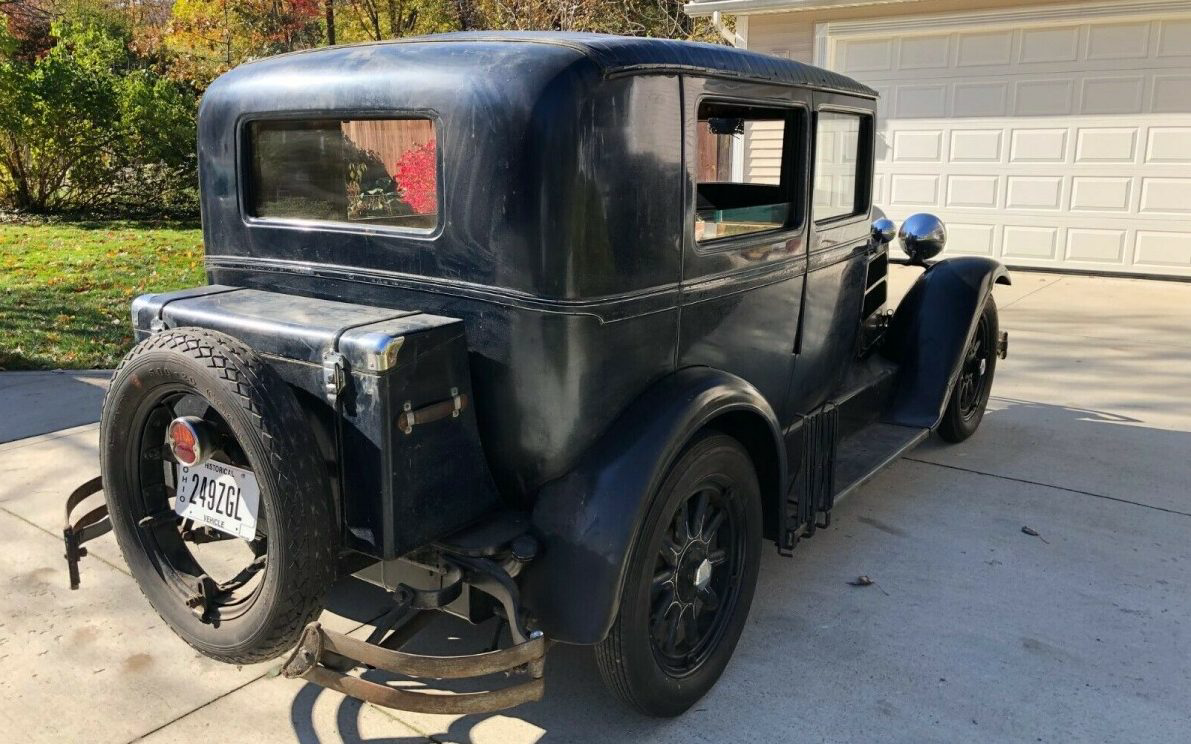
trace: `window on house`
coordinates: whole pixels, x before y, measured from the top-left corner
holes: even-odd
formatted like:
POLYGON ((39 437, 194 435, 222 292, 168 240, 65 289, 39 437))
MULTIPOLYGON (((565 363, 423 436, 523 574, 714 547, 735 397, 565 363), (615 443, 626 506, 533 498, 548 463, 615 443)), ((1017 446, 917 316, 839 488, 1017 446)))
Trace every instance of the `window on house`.
POLYGON ((815 182, 813 206, 813 216, 817 223, 843 216, 857 214, 868 208, 868 197, 861 192, 863 186, 860 167, 862 160, 862 134, 867 118, 857 114, 821 111, 818 115, 815 157, 815 182))
POLYGON ((255 217, 359 223, 430 230, 438 224, 438 171, 434 123, 427 119, 334 120, 262 121, 249 123, 251 166, 248 202, 249 212, 255 217))
POLYGON ((796 218, 793 195, 793 182, 787 149, 788 135, 794 120, 793 111, 709 101, 699 105, 696 129, 696 206, 694 230, 697 242, 775 230, 795 224, 796 218))

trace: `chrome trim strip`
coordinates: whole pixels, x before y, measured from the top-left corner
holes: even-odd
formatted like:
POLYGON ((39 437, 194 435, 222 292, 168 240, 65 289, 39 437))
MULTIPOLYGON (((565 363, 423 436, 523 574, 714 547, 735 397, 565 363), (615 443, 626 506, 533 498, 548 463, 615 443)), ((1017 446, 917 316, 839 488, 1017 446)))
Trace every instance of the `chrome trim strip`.
POLYGON ((799 277, 806 272, 804 253, 789 258, 703 277, 679 284, 664 285, 636 292, 577 300, 534 297, 524 292, 479 284, 379 270, 295 261, 249 257, 209 256, 206 261, 208 270, 274 273, 392 287, 414 291, 458 297, 514 308, 553 314, 592 316, 606 323, 677 309, 682 304, 730 295, 799 277))

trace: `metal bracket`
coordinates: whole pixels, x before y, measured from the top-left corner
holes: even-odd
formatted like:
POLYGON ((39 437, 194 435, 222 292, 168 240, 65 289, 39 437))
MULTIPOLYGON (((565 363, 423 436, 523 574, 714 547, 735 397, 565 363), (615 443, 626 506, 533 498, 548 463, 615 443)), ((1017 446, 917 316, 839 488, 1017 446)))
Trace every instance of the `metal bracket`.
POLYGON ((186 600, 186 604, 197 618, 205 624, 210 624, 212 620, 209 611, 223 593, 220 587, 209 575, 204 573, 196 579, 196 593, 186 600))
POLYGON ((784 556, 790 556, 799 539, 811 539, 817 531, 830 526, 835 493, 835 464, 838 441, 838 424, 839 410, 835 403, 829 402, 812 414, 804 417, 799 468, 779 514, 778 552, 784 556), (817 520, 821 513, 822 521, 817 520))
POLYGON ((97 476, 78 487, 67 498, 65 510, 65 526, 63 532, 65 547, 65 558, 67 562, 71 590, 78 589, 80 582, 79 561, 88 554, 86 549, 82 544, 109 532, 112 528, 107 509, 106 504, 98 506, 72 522, 71 516, 76 507, 88 497, 101 491, 103 487, 101 478, 97 476))
POLYGON ((466 573, 466 580, 471 586, 491 596, 501 604, 509 624, 510 634, 515 643, 524 643, 533 635, 526 625, 520 611, 520 597, 517 585, 505 570, 493 561, 482 558, 474 558, 458 555, 449 555, 446 560, 461 567, 466 573))
POLYGON ((341 353, 330 351, 322 355, 324 393, 328 401, 332 406, 336 405, 346 385, 347 376, 346 361, 341 353))

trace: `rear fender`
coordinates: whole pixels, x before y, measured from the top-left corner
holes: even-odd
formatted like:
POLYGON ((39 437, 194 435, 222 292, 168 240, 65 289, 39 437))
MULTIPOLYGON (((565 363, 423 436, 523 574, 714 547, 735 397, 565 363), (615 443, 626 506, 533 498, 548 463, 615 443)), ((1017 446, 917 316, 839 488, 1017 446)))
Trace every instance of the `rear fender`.
POLYGON ((785 464, 780 429, 772 408, 754 387, 738 377, 710 368, 685 368, 654 384, 624 411, 569 474, 542 487, 534 504, 533 523, 543 546, 539 558, 528 565, 521 576, 522 602, 546 636, 562 642, 590 644, 603 640, 617 614, 629 553, 654 493, 685 444, 703 428, 724 423, 730 431, 747 425, 765 451, 760 459, 768 469, 759 475, 767 502, 784 492, 785 464))
POLYGON ((885 418, 887 422, 907 426, 934 429, 940 422, 948 401, 948 394, 959 372, 963 354, 974 332, 981 312, 995 284, 1011 284, 1006 268, 995 260, 979 257, 956 257, 934 263, 925 270, 902 300, 891 320, 881 353, 900 365, 892 403, 885 418))

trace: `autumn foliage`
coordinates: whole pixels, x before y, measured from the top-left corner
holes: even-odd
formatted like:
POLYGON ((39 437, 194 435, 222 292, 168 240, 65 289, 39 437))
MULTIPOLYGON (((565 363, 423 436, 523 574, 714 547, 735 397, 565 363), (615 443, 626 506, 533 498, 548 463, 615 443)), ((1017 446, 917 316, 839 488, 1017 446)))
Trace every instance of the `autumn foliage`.
POLYGON ((431 140, 423 145, 409 149, 399 158, 394 168, 394 178, 400 190, 400 196, 417 214, 433 214, 437 212, 436 142, 431 140))

